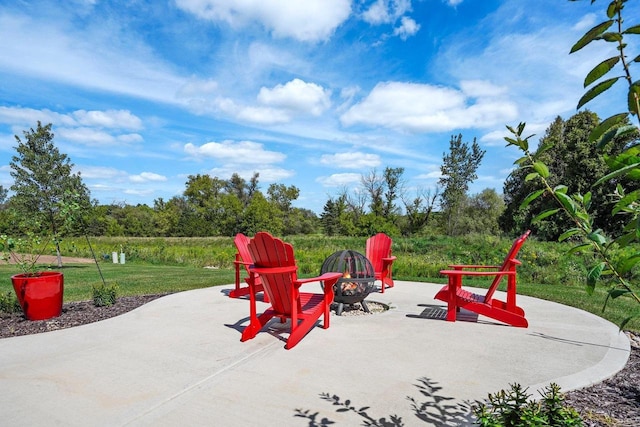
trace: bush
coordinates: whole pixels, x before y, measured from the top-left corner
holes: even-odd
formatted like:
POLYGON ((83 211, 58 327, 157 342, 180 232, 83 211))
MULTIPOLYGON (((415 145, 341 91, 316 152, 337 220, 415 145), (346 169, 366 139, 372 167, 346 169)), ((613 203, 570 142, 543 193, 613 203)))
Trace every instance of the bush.
POLYGON ((117 297, 117 293, 118 285, 114 284, 110 285, 102 284, 97 286, 93 286, 93 298, 94 306, 99 307, 110 306, 115 304, 117 297))
POLYGON ((552 383, 546 387, 543 392, 539 392, 542 397, 541 401, 529 400, 530 394, 518 384, 512 384, 509 391, 502 390, 495 394, 488 394, 489 404, 480 403, 478 407, 474 408, 474 414, 477 418, 476 424, 486 427, 537 426, 582 426, 582 420, 575 409, 564 405, 565 398, 557 384, 552 383))
POLYGON ((18 313, 23 311, 18 300, 14 293, 11 291, 9 291, 5 293, 0 293, 0 312, 12 314, 10 313, 18 313))

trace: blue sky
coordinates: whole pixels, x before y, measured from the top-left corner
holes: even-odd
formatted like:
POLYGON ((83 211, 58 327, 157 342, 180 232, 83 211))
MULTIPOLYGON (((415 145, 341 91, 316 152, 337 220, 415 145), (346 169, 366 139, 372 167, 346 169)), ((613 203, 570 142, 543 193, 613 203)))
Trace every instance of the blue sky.
MULTIPOLYGON (((555 116, 570 117, 583 91, 581 83, 588 70, 611 54, 597 44, 571 56, 568 51, 584 32, 600 21, 607 2, 552 0, 230 0, 111 1, 97 0, 40 1, 0 0, 0 185, 11 186, 9 163, 16 144, 15 137, 38 122, 53 123, 56 145, 71 158, 93 197, 103 203, 148 203, 182 194, 188 175, 207 174, 225 179, 235 172, 248 179, 258 171, 263 192, 273 182, 298 186, 301 195, 295 205, 320 213, 328 197, 359 185, 360 175, 390 167, 404 167, 405 188, 409 196, 419 189, 435 189, 444 152, 448 151, 451 136, 461 133, 467 143, 475 138, 486 152, 471 193, 494 187, 501 194, 503 183, 519 153, 513 148, 504 148, 505 125, 526 121, 530 132, 541 136, 555 116)), ((616 111, 622 97, 610 96, 587 105, 602 117, 616 111)), ((638 2, 629 2, 627 17, 640 16, 638 2)))

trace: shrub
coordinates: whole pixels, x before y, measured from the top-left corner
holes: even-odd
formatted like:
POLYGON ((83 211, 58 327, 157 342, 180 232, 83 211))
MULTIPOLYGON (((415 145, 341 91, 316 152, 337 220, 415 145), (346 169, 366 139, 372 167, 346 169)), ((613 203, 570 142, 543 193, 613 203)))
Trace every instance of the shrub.
POLYGON ((552 382, 549 386, 545 387, 544 392, 539 392, 542 398, 540 401, 530 400, 531 395, 518 384, 511 384, 509 391, 502 390, 488 396, 489 404, 481 403, 473 409, 474 414, 477 418, 476 424, 486 427, 537 426, 582 426, 582 420, 575 409, 564 404, 565 397, 560 391, 560 387, 552 382))
POLYGON ((93 285, 93 298, 94 306, 99 307, 110 306, 116 303, 118 285, 115 283, 111 285, 101 284, 97 286, 93 285))
POLYGON ((23 311, 18 300, 14 293, 11 291, 9 291, 5 293, 0 293, 0 312, 7 313, 17 313, 23 311))

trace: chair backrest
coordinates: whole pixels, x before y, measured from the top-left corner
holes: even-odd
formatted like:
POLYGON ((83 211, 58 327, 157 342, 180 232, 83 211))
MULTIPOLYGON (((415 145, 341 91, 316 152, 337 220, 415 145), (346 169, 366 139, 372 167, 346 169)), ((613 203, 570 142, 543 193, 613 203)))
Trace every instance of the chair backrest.
MULTIPOLYGON (((511 248, 506 256, 502 265, 499 271, 508 271, 514 269, 517 264, 519 263, 516 259, 516 257, 523 244, 530 234, 530 230, 528 230, 514 241, 511 248)), ((487 302, 491 300, 501 281, 504 275, 498 275, 494 280, 488 290, 483 301, 487 302)))
POLYGON ((253 270, 260 275, 265 291, 268 295, 274 311, 282 315, 290 315, 292 311, 292 294, 297 306, 300 311, 300 303, 298 291, 294 286, 294 282, 297 278, 297 270, 292 245, 272 236, 265 232, 258 232, 248 244, 248 250, 254 262, 253 270))
MULTIPOLYGON (((243 262, 251 264, 254 262, 249 251, 248 246, 250 241, 249 237, 241 233, 238 233, 233 240, 239 255, 243 262)), ((248 266, 246 266, 246 267, 248 271, 248 266)))
POLYGON ((382 258, 390 257, 391 253, 392 239, 387 235, 383 233, 379 233, 366 240, 366 256, 373 265, 374 271, 378 272, 382 270, 383 265, 382 258))

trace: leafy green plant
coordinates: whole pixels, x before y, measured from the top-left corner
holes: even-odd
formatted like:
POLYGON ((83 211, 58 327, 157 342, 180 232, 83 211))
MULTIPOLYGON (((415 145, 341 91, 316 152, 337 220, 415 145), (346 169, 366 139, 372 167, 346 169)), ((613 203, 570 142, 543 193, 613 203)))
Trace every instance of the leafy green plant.
POLYGON ((22 308, 18 300, 13 292, 9 291, 0 293, 0 312, 5 313, 17 313, 22 312, 22 308))
POLYGON ((541 401, 530 400, 531 395, 518 384, 510 384, 510 390, 501 390, 497 393, 488 395, 488 403, 480 403, 473 409, 473 413, 477 417, 476 424, 484 427, 539 426, 582 426, 582 420, 575 409, 564 404, 565 396, 560 392, 560 388, 556 383, 552 383, 539 393, 542 397, 541 401))
POLYGON ((117 283, 110 284, 102 283, 102 284, 93 286, 92 289, 94 306, 99 307, 110 306, 116 303, 118 290, 118 286, 117 283))
MULTIPOLYGON (((563 211, 571 219, 574 225, 559 237, 560 241, 578 239, 578 243, 568 253, 587 252, 593 254, 595 261, 588 271, 586 279, 588 291, 592 293, 598 281, 605 281, 611 284, 603 307, 604 311, 610 298, 629 297, 640 304, 640 299, 628 278, 632 269, 640 263, 640 253, 634 252, 622 257, 615 256, 613 248, 627 248, 640 237, 640 189, 627 193, 622 185, 618 184, 612 196, 616 202, 611 215, 626 215, 628 219, 620 237, 612 239, 601 230, 593 227, 594 219, 590 212, 592 207, 591 192, 568 195, 567 185, 557 185, 553 187, 549 184, 550 170, 540 159, 541 154, 553 148, 550 144, 539 147, 534 154, 529 150, 529 141, 534 135, 524 137, 525 123, 520 123, 516 128, 506 126, 513 136, 505 138, 509 145, 517 146, 525 155, 514 163, 530 171, 524 181, 539 180, 541 188, 531 193, 520 206, 523 210, 534 200, 545 195, 555 200, 557 207, 543 211, 533 219, 532 224, 563 211)), ((589 140, 602 148, 616 138, 631 135, 637 138, 638 128, 628 123, 629 114, 637 116, 640 110, 640 81, 633 81, 630 70, 630 64, 640 62, 640 55, 631 60, 627 56, 627 45, 625 37, 640 34, 640 24, 624 28, 622 14, 627 0, 615 0, 610 2, 606 10, 607 20, 591 28, 571 49, 571 53, 577 52, 596 40, 615 44, 618 54, 599 63, 587 75, 584 81, 585 88, 591 86, 578 102, 577 109, 608 90, 617 82, 626 80, 628 87, 626 112, 616 114, 602 121, 590 134, 589 140), (613 69, 622 68, 622 75, 604 79, 613 69)), ((619 154, 605 159, 612 172, 596 181, 595 186, 624 176, 634 180, 640 180, 640 146, 636 141, 619 154)), ((632 313, 619 324, 621 329, 636 315, 632 313)))

